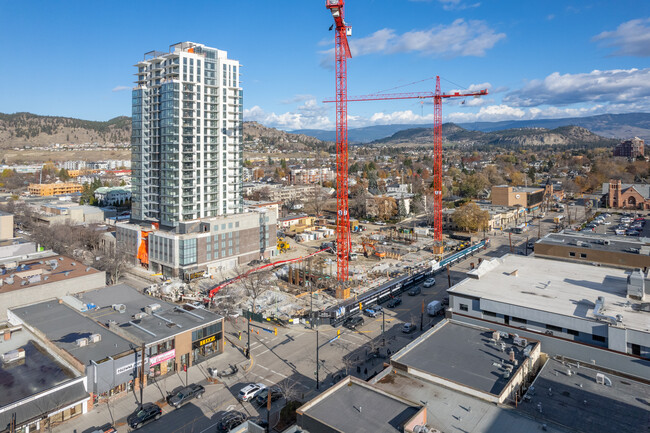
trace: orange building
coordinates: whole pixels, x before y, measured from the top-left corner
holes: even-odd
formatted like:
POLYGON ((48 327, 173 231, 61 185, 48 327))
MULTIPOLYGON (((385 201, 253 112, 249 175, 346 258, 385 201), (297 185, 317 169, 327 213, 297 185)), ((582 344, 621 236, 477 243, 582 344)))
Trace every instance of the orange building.
POLYGON ((52 183, 50 184, 29 184, 28 190, 31 195, 44 196, 49 196, 66 194, 79 193, 82 191, 82 185, 75 183, 52 183))

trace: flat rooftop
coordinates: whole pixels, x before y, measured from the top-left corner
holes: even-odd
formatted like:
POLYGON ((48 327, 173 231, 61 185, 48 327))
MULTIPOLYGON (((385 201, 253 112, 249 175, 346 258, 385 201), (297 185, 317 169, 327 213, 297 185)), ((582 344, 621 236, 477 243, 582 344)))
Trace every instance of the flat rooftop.
POLYGON ((10 310, 29 326, 35 328, 42 333, 59 348, 69 353, 83 364, 88 365, 91 360, 96 361, 102 360, 109 356, 117 355, 131 350, 132 343, 112 332, 68 306, 56 299, 10 310), (75 342, 81 338, 87 338, 93 334, 101 334, 101 341, 80 347, 75 342))
POLYGON ((575 246, 602 251, 623 253, 649 255, 650 253, 650 245, 640 239, 629 237, 623 238, 620 236, 608 234, 566 233, 549 233, 535 243, 541 244, 571 246, 575 246))
POLYGON ((34 335, 24 328, 13 332, 10 340, 3 341, 0 345, 0 351, 4 353, 23 348, 25 352, 25 359, 6 364, 1 364, 0 373, 0 408, 10 404, 59 385, 71 379, 78 377, 79 375, 58 362, 44 347, 34 335))
POLYGON ((525 358, 522 348, 513 344, 510 338, 502 340, 506 345, 504 352, 491 343, 492 331, 485 328, 479 328, 452 321, 448 321, 431 330, 413 343, 400 351, 391 358, 391 362, 419 370, 428 374, 484 392, 497 396, 501 394, 510 379, 501 367, 501 361, 508 358, 510 350, 514 350, 515 358, 520 366, 525 358))
POLYGON ((36 258, 19 262, 6 263, 0 266, 0 278, 4 281, 0 288, 0 293, 4 293, 16 290, 27 289, 36 286, 75 278, 101 272, 96 269, 84 265, 78 261, 62 255, 54 255, 50 257, 36 258))
MULTIPOLYGON (((380 389, 392 393, 409 400, 420 402, 425 405, 427 412, 427 425, 444 432, 518 433, 539 431, 541 423, 522 414, 495 404, 434 383, 407 376, 390 371, 387 375, 382 374, 370 383, 380 389)), ((546 431, 552 433, 568 433, 568 430, 550 424, 546 431)))
POLYGON ((129 339, 139 343, 147 344, 164 339, 189 330, 205 326, 223 318, 217 314, 201 308, 195 308, 188 305, 182 305, 171 304, 157 298, 153 298, 140 293, 134 288, 125 284, 117 285, 85 292, 81 295, 83 302, 96 304, 98 309, 84 313, 89 318, 105 325, 114 320, 117 326, 117 332, 128 334, 129 339), (145 312, 145 307, 153 304, 160 304, 160 309, 142 319, 134 319, 134 314, 145 312), (123 304, 126 309, 123 314, 113 309, 113 304, 123 304))
POLYGON ((535 419, 549 421, 576 431, 594 433, 634 433, 650 431, 650 385, 637 382, 608 373, 604 373, 611 381, 611 387, 596 383, 596 376, 599 372, 583 365, 578 368, 576 364, 566 364, 554 359, 548 360, 533 383, 534 391, 528 391, 529 401, 524 401, 518 405, 518 410, 535 419), (568 375, 570 369, 572 374, 568 375))
MULTIPOLYGON (((389 394, 384 391, 377 390, 363 382, 349 378, 343 381, 336 387, 326 391, 301 407, 299 411, 323 424, 342 432, 356 433, 397 432, 404 431, 400 428, 418 413, 421 407, 413 403, 408 402, 403 399, 389 394)), ((307 425, 302 424, 302 428, 309 431, 307 425)))
POLYGON ((629 272, 621 270, 584 264, 509 254, 502 257, 482 262, 479 268, 469 273, 479 278, 466 278, 448 290, 449 295, 465 295, 481 299, 481 302, 492 301, 547 312, 596 321, 593 315, 594 304, 600 295, 606 299, 603 314, 610 316, 622 315, 622 325, 629 329, 650 332, 650 313, 640 310, 641 303, 627 298, 627 277, 629 272))

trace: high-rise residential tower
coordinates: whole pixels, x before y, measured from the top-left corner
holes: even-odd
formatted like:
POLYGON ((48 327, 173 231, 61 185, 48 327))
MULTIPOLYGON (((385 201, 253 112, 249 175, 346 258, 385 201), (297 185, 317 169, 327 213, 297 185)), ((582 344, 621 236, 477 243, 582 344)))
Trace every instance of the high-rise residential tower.
POLYGON ((154 51, 145 53, 144 59, 136 64, 136 85, 132 94, 132 220, 142 222, 157 222, 163 227, 176 227, 179 222, 243 212, 242 185, 242 165, 243 91, 241 87, 239 61, 228 59, 227 52, 191 42, 182 42, 170 46, 168 53, 154 51))

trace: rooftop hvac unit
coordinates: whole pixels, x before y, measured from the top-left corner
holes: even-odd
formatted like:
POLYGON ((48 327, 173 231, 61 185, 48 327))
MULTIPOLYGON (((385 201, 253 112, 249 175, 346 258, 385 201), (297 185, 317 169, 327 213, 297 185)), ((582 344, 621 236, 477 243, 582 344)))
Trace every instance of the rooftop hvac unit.
POLYGON ((97 343, 101 341, 101 334, 97 333, 93 334, 89 337, 91 343, 97 343))
POLYGON ((89 341, 88 338, 79 338, 81 339, 77 339, 76 342, 75 342, 78 347, 82 347, 87 346, 89 341))
POLYGON ((112 307, 112 309, 122 314, 126 312, 126 306, 123 304, 113 304, 112 307))
POLYGON ((140 320, 148 316, 148 314, 144 312, 141 312, 137 313, 133 316, 135 320, 140 320))
POLYGON ((113 320, 109 320, 107 323, 107 327, 110 329, 115 327, 117 326, 117 322, 113 320))
POLYGON ((25 358, 25 351, 22 347, 18 349, 7 352, 2 355, 2 359, 3 363, 9 363, 17 361, 25 358))
POLYGON ((161 309, 161 305, 157 303, 153 304, 151 304, 146 306, 145 308, 145 312, 150 315, 157 311, 161 309))

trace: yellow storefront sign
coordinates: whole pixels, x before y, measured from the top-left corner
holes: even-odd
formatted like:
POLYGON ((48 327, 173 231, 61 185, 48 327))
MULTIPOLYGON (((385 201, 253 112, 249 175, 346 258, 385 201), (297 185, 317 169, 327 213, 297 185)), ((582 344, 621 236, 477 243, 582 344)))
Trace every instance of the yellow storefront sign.
POLYGON ((199 346, 203 346, 209 343, 211 343, 215 341, 216 339, 216 335, 214 335, 212 336, 207 338, 199 341, 199 346))

